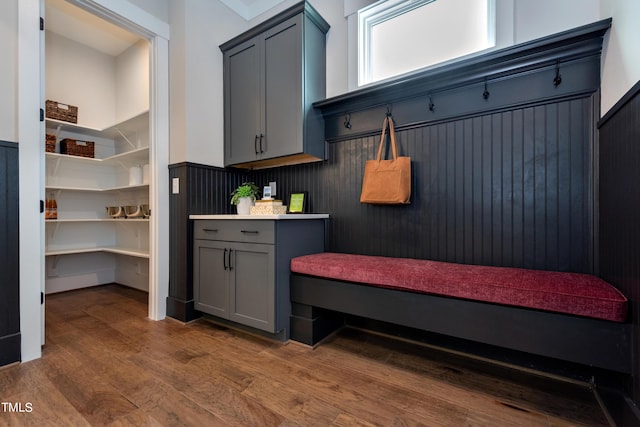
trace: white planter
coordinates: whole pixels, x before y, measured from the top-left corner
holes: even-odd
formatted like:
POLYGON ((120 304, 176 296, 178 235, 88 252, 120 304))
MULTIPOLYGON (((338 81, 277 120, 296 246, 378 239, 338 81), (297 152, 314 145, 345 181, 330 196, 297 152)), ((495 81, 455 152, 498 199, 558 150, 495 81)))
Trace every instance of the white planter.
POLYGON ((237 213, 240 215, 249 215, 250 213, 250 209, 254 204, 254 203, 250 197, 241 197, 243 198, 239 198, 237 206, 237 213))

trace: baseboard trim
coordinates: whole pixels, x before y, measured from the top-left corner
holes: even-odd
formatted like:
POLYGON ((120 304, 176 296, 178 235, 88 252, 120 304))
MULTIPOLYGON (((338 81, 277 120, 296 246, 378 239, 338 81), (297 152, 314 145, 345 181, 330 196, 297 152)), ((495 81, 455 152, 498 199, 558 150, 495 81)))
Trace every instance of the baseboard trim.
POLYGON ((168 316, 186 323, 201 317, 201 313, 195 310, 194 305, 194 300, 186 301, 182 300, 169 296, 167 299, 167 316, 168 316))

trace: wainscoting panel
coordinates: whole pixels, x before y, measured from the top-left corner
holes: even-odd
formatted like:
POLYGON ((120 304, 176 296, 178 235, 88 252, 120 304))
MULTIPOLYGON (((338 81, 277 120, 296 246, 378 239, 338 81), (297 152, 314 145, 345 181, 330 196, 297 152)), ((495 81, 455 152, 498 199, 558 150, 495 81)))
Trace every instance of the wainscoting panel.
POLYGON ((640 406, 640 327, 640 165, 640 81, 614 107, 599 123, 600 137, 600 263, 601 275, 621 290, 631 301, 631 316, 634 330, 633 335, 635 352, 633 371, 633 400, 640 406))
POLYGON ((2 276, 0 283, 0 366, 19 361, 21 357, 21 347, 19 300, 19 248, 18 169, 18 144, 9 142, 0 141, 0 269, 2 276))
POLYGON ((311 211, 331 214, 327 246, 330 251, 439 260, 454 262, 582 272, 593 272, 593 190, 590 179, 593 155, 589 121, 593 113, 593 99, 582 98, 402 130, 397 133, 400 154, 412 157, 412 198, 410 206, 379 206, 360 204, 359 199, 365 161, 375 157, 379 142, 378 135, 329 144, 329 160, 323 163, 252 172, 251 179, 261 186, 277 180, 279 196, 286 200, 291 192, 308 191, 311 211))
POLYGON ((167 314, 172 317, 184 321, 192 320, 200 315, 193 308, 192 264, 193 260, 193 227, 188 218, 190 214, 235 213, 235 208, 230 205, 230 192, 246 179, 246 174, 237 172, 233 173, 220 168, 187 163, 181 163, 169 166, 170 181, 177 178, 179 182, 179 193, 170 195, 170 271, 169 294, 167 302, 167 314))

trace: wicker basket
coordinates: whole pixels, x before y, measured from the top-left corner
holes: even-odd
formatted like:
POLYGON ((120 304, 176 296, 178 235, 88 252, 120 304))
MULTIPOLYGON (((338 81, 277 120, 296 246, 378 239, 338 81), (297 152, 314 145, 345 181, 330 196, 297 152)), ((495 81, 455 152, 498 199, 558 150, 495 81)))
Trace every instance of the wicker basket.
POLYGON ((64 138, 60 143, 60 153, 63 154, 94 158, 94 149, 95 143, 92 141, 85 141, 77 140, 69 138, 64 138))
POLYGON ((45 148, 46 152, 55 153, 56 143, 56 136, 51 134, 46 134, 45 148))
POLYGON ((49 118, 60 120, 72 123, 77 123, 78 107, 50 100, 46 100, 46 116, 49 118))

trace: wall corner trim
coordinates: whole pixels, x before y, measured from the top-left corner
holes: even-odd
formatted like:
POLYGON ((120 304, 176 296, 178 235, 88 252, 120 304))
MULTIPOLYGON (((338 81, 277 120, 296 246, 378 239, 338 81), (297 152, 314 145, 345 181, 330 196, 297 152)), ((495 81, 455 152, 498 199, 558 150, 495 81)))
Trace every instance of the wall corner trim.
POLYGON ((636 95, 640 93, 640 81, 638 81, 617 103, 600 119, 597 125, 599 129, 604 125, 622 109, 630 100, 634 99, 636 95))

